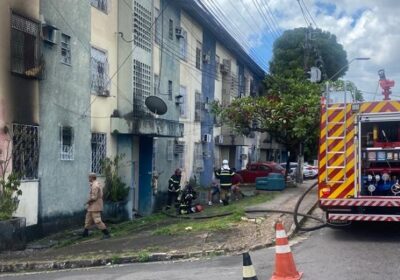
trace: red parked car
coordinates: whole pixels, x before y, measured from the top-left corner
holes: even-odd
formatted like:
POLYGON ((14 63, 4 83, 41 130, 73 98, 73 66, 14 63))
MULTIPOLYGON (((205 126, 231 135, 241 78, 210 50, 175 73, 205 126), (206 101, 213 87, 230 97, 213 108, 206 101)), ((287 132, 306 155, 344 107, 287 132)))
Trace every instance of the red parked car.
POLYGON ((271 173, 276 173, 280 174, 285 175, 285 169, 277 163, 273 162, 258 162, 254 163, 251 163, 247 165, 246 169, 241 170, 236 172, 242 177, 243 183, 255 183, 256 178, 259 177, 265 177, 269 175, 271 173))

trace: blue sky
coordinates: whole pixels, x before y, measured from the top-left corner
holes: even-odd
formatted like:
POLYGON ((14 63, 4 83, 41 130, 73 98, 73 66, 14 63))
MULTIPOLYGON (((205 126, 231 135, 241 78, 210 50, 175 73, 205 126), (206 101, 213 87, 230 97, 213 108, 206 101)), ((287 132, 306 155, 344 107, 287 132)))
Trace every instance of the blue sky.
MULTIPOLYGON (((357 57, 370 57, 369 61, 353 61, 349 66, 349 70, 344 78, 353 81, 363 92, 366 100, 381 100, 381 91, 378 85, 378 69, 385 69, 387 78, 400 83, 400 54, 399 50, 400 44, 400 1, 394 0, 300 0, 306 18, 315 26, 336 35, 338 42, 342 44, 347 53, 349 61, 357 57)), ((260 61, 266 68, 271 57, 272 45, 280 33, 288 29, 307 26, 306 22, 297 0, 200 0, 214 10, 218 8, 229 18, 223 20, 227 29, 235 32, 238 41, 242 43, 249 53, 256 61, 260 61)), ((393 99, 400 99, 400 87, 394 86, 393 91, 393 99)))

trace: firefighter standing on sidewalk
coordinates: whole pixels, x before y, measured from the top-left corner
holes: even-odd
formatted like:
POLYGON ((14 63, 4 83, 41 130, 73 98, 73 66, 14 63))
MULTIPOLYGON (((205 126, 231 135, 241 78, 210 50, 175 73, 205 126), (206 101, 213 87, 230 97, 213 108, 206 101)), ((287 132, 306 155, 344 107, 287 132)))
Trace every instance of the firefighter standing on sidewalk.
POLYGON ((102 230, 103 234, 103 239, 107 239, 111 237, 105 225, 102 221, 101 217, 101 213, 103 210, 103 190, 101 185, 96 179, 96 173, 89 173, 89 179, 90 191, 89 198, 86 204, 87 208, 87 211, 85 219, 85 227, 82 236, 86 238, 89 234, 89 229, 94 223, 98 229, 102 230))
POLYGON ((232 179, 235 174, 235 172, 230 168, 228 164, 228 160, 223 160, 221 168, 215 171, 215 177, 220 180, 221 196, 221 201, 222 199, 224 205, 228 205, 229 203, 229 197, 232 185, 232 179))

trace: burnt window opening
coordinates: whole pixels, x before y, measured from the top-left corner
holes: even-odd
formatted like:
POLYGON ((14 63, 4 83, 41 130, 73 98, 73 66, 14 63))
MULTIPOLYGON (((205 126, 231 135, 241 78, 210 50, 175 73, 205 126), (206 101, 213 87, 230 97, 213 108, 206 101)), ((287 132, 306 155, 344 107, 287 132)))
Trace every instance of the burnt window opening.
POLYGON ((61 62, 68 65, 71 65, 71 37, 65 34, 61 34, 61 62))
POLYGON ((12 170, 22 176, 22 179, 28 180, 29 179, 38 179, 39 151, 39 127, 37 126, 18 124, 13 124, 12 131, 12 170))
POLYGON ((108 13, 109 11, 109 1, 107 0, 90 0, 91 5, 101 11, 105 13, 108 13))
POLYGON ((168 99, 171 100, 172 100, 173 90, 173 85, 172 81, 169 80, 168 83, 168 99))
POLYGON ((93 172, 97 174, 102 174, 103 170, 103 163, 106 157, 106 134, 104 133, 92 133, 91 140, 91 155, 92 153, 91 162, 91 172, 93 172))
POLYGON ((12 13, 11 16, 11 40, 10 44, 11 50, 11 72, 17 74, 30 78, 40 78, 42 73, 42 65, 40 57, 39 40, 40 31, 38 23, 19 15, 12 13))
POLYGON ((174 31, 173 28, 174 30, 173 21, 172 19, 169 19, 169 34, 168 32, 169 36, 169 39, 172 40, 173 40, 174 31))
POLYGON ((200 70, 201 68, 201 58, 202 54, 201 50, 202 48, 202 44, 198 41, 197 40, 196 53, 196 68, 200 70))
POLYGON ((66 161, 70 160, 74 160, 74 139, 73 128, 71 127, 61 127, 60 130, 60 140, 61 156, 61 160, 66 160, 66 161))
POLYGON ((109 96, 110 94, 109 66, 107 54, 106 52, 93 47, 91 49, 91 90, 93 94, 101 96, 109 96))

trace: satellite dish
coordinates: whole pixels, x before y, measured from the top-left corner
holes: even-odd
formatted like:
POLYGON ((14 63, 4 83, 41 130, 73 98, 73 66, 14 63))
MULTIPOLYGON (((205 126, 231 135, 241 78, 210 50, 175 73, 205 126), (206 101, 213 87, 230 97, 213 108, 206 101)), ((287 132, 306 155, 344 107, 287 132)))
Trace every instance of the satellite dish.
POLYGON ((152 95, 153 96, 148 96, 145 101, 145 104, 149 110, 155 114, 160 115, 162 115, 166 113, 167 111, 167 106, 165 102, 160 98, 156 96, 152 95))

